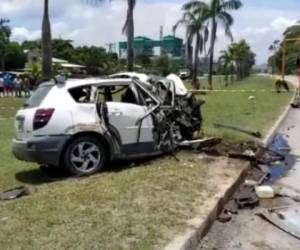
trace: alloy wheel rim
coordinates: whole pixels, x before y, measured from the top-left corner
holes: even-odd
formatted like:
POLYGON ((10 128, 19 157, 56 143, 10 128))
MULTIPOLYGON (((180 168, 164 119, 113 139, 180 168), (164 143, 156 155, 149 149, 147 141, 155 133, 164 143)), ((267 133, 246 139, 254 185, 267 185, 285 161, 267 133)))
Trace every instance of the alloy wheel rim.
POLYGON ((99 164, 101 160, 101 153, 97 145, 91 142, 80 142, 75 146, 71 152, 71 162, 75 169, 79 170, 80 172, 87 173, 93 171, 99 164))

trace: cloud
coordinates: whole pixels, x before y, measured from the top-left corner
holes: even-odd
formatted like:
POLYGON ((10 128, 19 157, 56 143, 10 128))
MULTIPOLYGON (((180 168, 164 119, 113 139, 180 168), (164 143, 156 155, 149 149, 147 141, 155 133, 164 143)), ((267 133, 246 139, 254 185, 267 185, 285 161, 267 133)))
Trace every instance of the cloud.
MULTIPOLYGON (((72 0, 72 5, 69 0, 52 0, 50 3, 50 15, 52 26, 53 37, 60 37, 73 40, 75 45, 92 45, 103 46, 107 43, 125 40, 126 38, 121 32, 125 20, 127 7, 126 1, 122 0, 106 1, 102 4, 97 5, 89 3, 88 5, 87 0, 72 0)), ((257 55, 258 63, 265 62, 269 55, 268 48, 274 39, 280 39, 282 34, 285 29, 296 21, 299 15, 297 9, 289 7, 284 10, 277 5, 274 1, 266 0, 264 5, 252 4, 257 0, 244 0, 244 7, 238 11, 232 12, 236 22, 232 28, 235 40, 245 39, 250 42, 252 48, 257 55)), ((159 39, 159 34, 160 26, 163 26, 165 35, 172 33, 172 27, 182 15, 181 6, 187 0, 138 0, 135 12, 135 34, 147 36, 153 39, 159 39)), ((19 41, 41 38, 41 26, 43 6, 43 1, 39 0, 0 0, 0 17, 11 18, 12 34, 12 39, 19 41)), ((218 32, 218 38, 216 46, 216 56, 218 55, 218 51, 226 48, 230 41, 225 36, 221 28, 218 32)), ((176 33, 176 35, 184 38, 184 29, 179 29, 176 33)), ((286 0, 286 3, 292 1, 286 0)))
POLYGON ((39 30, 30 30, 24 27, 14 27, 12 30, 12 40, 19 41, 30 40, 34 40, 40 38, 41 34, 41 31, 39 30))
POLYGON ((271 24, 271 27, 276 31, 280 31, 284 30, 288 27, 294 25, 297 21, 297 19, 291 19, 283 17, 278 17, 280 18, 276 18, 271 24))

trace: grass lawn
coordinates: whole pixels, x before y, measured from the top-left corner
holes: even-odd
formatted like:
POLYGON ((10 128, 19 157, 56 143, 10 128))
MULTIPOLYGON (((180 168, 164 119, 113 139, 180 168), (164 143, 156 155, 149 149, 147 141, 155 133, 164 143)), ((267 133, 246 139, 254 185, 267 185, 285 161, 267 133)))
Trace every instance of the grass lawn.
POLYGON ((204 128, 204 132, 206 136, 219 136, 231 142, 237 142, 247 140, 254 140, 251 137, 237 132, 224 129, 215 128, 213 125, 214 122, 237 126, 243 128, 248 128, 254 131, 259 131, 264 135, 272 126, 277 118, 284 110, 292 97, 292 93, 279 93, 272 92, 274 89, 274 80, 268 77, 254 76, 246 79, 241 82, 237 82, 227 87, 220 84, 218 79, 215 85, 215 89, 240 90, 256 90, 265 89, 267 92, 211 92, 206 95, 197 96, 207 102, 203 105, 204 128), (250 95, 255 97, 254 101, 249 100, 250 95))
MULTIPOLYGON (((13 158, 11 154, 11 139, 13 135, 13 117, 16 111, 24 101, 8 98, 0 99, 0 191, 22 183, 34 185, 38 191, 31 195, 15 201, 0 203, 0 249, 147 249, 160 248, 168 242, 175 234, 185 227, 185 221, 194 216, 204 204, 206 198, 212 196, 218 189, 218 183, 235 171, 228 165, 216 181, 216 174, 211 175, 213 170, 219 167, 204 159, 198 159, 197 155, 186 152, 179 153, 180 163, 171 157, 165 157, 136 164, 124 163, 112 170, 79 180, 74 179, 51 183, 45 183, 43 176, 37 165, 20 162, 13 158)), ((269 128, 288 102, 292 94, 277 94, 270 91, 265 93, 212 93, 201 97, 207 101, 204 107, 204 130, 207 135, 221 136, 231 140, 247 140, 250 138, 240 134, 212 128, 213 122, 222 122, 265 131, 269 128), (254 106, 248 99, 249 94, 256 97, 254 106)), ((236 83, 227 89, 249 89, 256 88, 273 89, 273 81, 267 78, 259 77, 252 77, 240 83, 236 83)))

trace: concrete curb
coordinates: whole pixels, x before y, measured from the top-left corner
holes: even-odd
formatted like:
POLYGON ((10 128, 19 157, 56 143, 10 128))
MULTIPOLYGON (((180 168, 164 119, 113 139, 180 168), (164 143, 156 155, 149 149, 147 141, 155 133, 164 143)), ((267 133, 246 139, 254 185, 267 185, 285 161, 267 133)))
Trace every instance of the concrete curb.
MULTIPOLYGON (((268 133, 265 137, 262 142, 265 147, 271 143, 274 136, 278 130, 280 126, 281 126, 288 114, 291 109, 290 103, 285 109, 278 119, 277 120, 274 125, 268 132, 268 133)), ((294 96, 293 97, 294 99, 294 96)))
POLYGON ((167 245, 163 250, 191 250, 196 249, 202 239, 208 232, 210 228, 213 224, 222 210, 225 205, 233 195, 239 185, 243 182, 246 177, 250 167, 250 163, 245 168, 240 174, 233 184, 227 189, 222 197, 220 197, 218 201, 213 208, 206 218, 207 219, 199 218, 195 218, 190 221, 186 230, 183 234, 178 236, 167 245))

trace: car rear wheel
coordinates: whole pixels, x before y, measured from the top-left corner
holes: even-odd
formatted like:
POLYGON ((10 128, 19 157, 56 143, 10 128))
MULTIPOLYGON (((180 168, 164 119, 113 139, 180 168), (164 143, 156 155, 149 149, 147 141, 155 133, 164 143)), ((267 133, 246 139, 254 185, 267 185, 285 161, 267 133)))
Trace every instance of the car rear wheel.
POLYGON ((64 157, 64 164, 66 168, 70 174, 78 176, 85 175, 90 175, 100 171, 103 167, 105 160, 106 156, 105 154, 105 150, 101 142, 97 139, 89 136, 84 136, 86 137, 81 137, 74 140, 67 146, 64 157))

